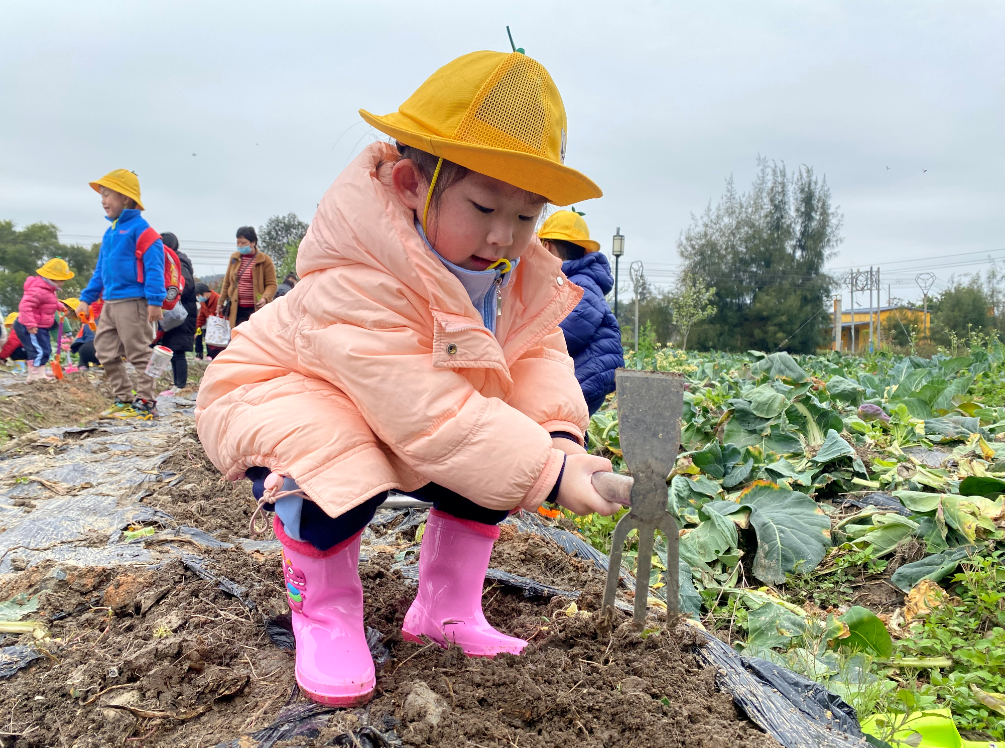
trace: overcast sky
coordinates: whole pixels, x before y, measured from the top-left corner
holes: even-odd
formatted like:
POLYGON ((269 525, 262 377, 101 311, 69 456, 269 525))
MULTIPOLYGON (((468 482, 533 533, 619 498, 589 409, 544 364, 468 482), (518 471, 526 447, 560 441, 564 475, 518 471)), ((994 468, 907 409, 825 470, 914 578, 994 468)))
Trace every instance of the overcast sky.
POLYGON ((508 50, 505 26, 510 24, 517 44, 547 67, 561 90, 570 122, 567 163, 591 176, 606 194, 579 207, 606 252, 616 227, 627 237, 625 261, 643 260, 655 280, 669 282, 678 263, 675 242, 692 215, 718 199, 730 174, 742 190, 751 182, 759 154, 794 168, 806 163, 825 177, 844 216, 843 243, 832 267, 880 265, 886 280, 907 283, 892 295, 915 298, 914 274, 931 267, 943 285, 951 274, 979 270, 989 254, 1005 258, 1005 2, 765 2, 434 2, 160 2, 0 2, 0 219, 55 222, 66 240, 93 241, 106 228, 98 197, 86 184, 114 168, 130 168, 140 176, 147 218, 158 231, 174 231, 202 274, 223 268, 239 224, 262 225, 271 214, 292 212, 309 221, 324 190, 357 152, 377 136, 356 114, 361 106, 379 114, 392 111, 435 69, 462 53, 482 49, 508 50))

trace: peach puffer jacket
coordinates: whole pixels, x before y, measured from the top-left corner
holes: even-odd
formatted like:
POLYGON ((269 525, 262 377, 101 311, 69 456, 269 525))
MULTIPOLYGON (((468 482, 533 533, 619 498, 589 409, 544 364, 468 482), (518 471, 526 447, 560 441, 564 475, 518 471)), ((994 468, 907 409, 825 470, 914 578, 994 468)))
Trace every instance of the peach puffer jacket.
POLYGON ((560 472, 564 453, 553 448, 549 432, 566 431, 581 439, 588 421, 587 409, 558 323, 577 306, 583 292, 563 277, 560 263, 535 238, 504 290, 495 336, 487 330, 462 285, 424 245, 413 224, 413 213, 399 202, 390 185, 390 171, 398 153, 387 143, 374 143, 355 160, 326 192, 299 250, 297 269, 302 278, 294 290, 261 310, 236 329, 231 344, 208 368, 197 396, 196 421, 200 439, 213 463, 232 481, 242 478, 247 468, 258 465, 294 478, 305 493, 333 518, 386 489, 412 490, 433 481, 489 509, 536 508, 547 498, 560 472))

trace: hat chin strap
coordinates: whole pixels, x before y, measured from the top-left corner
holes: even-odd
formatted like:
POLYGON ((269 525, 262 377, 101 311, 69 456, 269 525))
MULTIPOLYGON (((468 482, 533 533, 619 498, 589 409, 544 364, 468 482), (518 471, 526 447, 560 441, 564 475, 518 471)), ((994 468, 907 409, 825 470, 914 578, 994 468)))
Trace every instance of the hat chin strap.
POLYGON ((423 212, 422 217, 422 226, 423 232, 428 234, 426 221, 433 191, 437 181, 443 162, 443 158, 440 157, 436 167, 428 190, 423 212))

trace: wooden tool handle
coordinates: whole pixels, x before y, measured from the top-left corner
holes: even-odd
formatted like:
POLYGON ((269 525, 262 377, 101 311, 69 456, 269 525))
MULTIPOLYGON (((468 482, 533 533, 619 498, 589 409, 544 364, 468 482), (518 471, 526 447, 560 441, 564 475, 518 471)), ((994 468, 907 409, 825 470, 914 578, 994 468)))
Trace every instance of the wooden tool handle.
POLYGON ((631 505, 631 492, 634 482, 633 477, 607 472, 595 472, 592 477, 592 484, 596 491, 607 500, 613 503, 617 503, 627 507, 631 505))

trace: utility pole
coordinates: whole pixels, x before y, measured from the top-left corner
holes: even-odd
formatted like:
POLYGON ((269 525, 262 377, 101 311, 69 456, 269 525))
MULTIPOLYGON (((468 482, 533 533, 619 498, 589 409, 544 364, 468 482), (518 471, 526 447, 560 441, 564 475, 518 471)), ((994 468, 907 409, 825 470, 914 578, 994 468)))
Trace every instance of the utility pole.
POLYGON ((873 281, 873 267, 870 267, 869 272, 869 327, 869 351, 870 353, 874 352, 874 337, 873 314, 874 310, 873 299, 873 290, 874 286, 873 281))
POLYGON ((644 276, 644 267, 642 261, 634 261, 630 267, 630 276, 633 284, 634 292, 634 337, 637 366, 641 369, 641 358, 639 350, 639 294, 644 276))
POLYGON ((842 319, 841 306, 842 296, 834 296, 833 301, 833 351, 841 352, 842 337, 841 339, 842 319))
POLYGON ((851 352, 854 356, 856 352, 855 316, 855 304, 854 295, 857 276, 857 271, 853 270, 850 273, 850 291, 851 313, 851 336, 850 340, 851 344, 851 352))
POLYGON ((869 310, 870 332, 870 351, 872 344, 872 299, 871 295, 872 281, 872 267, 868 273, 858 270, 852 270, 849 274, 849 283, 851 294, 851 314, 852 318, 851 337, 851 353, 857 353, 855 324, 856 322, 855 291, 863 292, 870 289, 870 306, 869 310))
POLYGON ((881 314, 882 310, 881 299, 881 282, 880 269, 878 266, 876 269, 875 281, 876 291, 876 335, 879 349, 882 345, 881 324, 881 314))
POLYGON ((620 227, 616 227, 616 233, 613 238, 612 251, 615 261, 614 313, 616 320, 618 313, 618 271, 620 258, 624 253, 624 249, 625 237, 620 234, 620 227))
POLYGON ((926 339, 930 337, 930 327, 928 315, 927 304, 928 294, 936 279, 936 274, 929 272, 919 273, 916 277, 916 282, 921 290, 923 291, 924 305, 923 327, 925 331, 925 335, 926 339))

